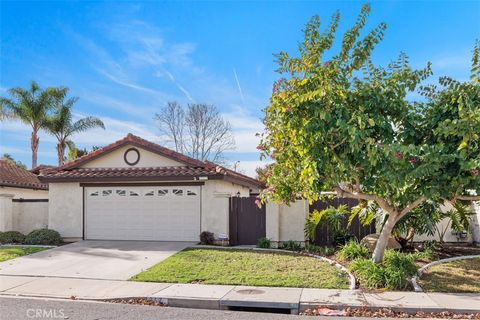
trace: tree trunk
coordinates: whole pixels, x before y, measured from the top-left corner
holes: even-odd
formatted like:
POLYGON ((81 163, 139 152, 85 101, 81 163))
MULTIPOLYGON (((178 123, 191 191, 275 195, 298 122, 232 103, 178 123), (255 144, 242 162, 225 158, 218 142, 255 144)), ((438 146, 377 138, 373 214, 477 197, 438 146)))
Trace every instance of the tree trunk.
POLYGON ((39 142, 38 133, 38 129, 34 128, 32 131, 31 137, 31 141, 32 159, 32 169, 36 167, 37 167, 37 158, 39 142))
POLYGON ((373 259, 375 263, 381 263, 383 259, 386 247, 388 243, 388 240, 397 221, 398 213, 389 213, 388 212, 389 216, 381 231, 374 250, 373 255, 373 259))
POLYGON ((65 147, 62 143, 58 143, 57 146, 57 147, 58 165, 61 166, 64 164, 64 153, 65 147))

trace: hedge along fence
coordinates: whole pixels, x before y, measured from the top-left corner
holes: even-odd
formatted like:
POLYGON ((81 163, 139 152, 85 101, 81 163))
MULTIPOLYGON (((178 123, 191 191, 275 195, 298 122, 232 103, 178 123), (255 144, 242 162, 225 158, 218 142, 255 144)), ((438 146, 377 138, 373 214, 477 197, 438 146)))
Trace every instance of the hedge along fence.
MULTIPOLYGON (((360 241, 365 236, 376 232, 376 223, 374 219, 369 225, 365 226, 360 222, 358 216, 353 219, 352 223, 348 226, 348 216, 343 217, 342 225, 348 235, 350 234, 360 241)), ((358 205, 358 200, 345 198, 333 198, 335 199, 325 201, 321 200, 315 202, 309 206, 309 212, 311 213, 315 210, 322 211, 330 206, 337 207, 341 205, 346 205, 350 211, 350 209, 358 205)), ((334 234, 328 224, 321 224, 318 225, 313 243, 322 246, 330 246, 334 244, 334 234)))

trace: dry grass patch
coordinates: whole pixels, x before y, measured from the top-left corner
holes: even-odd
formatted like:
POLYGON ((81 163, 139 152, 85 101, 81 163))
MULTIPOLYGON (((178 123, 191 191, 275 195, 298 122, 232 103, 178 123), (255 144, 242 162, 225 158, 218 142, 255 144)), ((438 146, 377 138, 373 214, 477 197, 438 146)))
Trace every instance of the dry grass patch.
POLYGON ((459 260, 434 266, 428 269, 422 276, 420 280, 420 285, 428 292, 445 292, 468 293, 480 293, 480 258, 471 259, 459 260))

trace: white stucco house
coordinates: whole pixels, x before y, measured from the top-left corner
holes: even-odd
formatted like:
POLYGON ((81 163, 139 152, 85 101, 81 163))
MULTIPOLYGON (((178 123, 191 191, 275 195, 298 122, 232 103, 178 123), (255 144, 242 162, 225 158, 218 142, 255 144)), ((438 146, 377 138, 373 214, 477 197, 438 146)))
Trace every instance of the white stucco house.
POLYGON ((49 184, 48 227, 58 231, 67 242, 83 239, 109 240, 198 241, 201 231, 211 231, 218 237, 222 235, 228 237, 229 229, 229 198, 233 196, 246 197, 258 192, 263 185, 257 180, 209 162, 199 161, 130 134, 124 138, 57 168, 40 171, 39 180, 49 184))
POLYGON ((27 233, 35 229, 47 227, 48 219, 48 185, 44 183, 40 182, 36 174, 20 167, 6 160, 0 160, 0 232, 14 230, 27 233))

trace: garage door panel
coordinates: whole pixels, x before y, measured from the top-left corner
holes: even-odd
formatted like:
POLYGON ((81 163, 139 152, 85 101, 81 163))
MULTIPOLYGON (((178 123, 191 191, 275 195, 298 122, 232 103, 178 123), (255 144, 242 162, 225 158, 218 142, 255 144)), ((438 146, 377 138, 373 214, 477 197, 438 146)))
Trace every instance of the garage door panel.
POLYGON ((113 188, 86 188, 86 239, 123 240, 147 240, 170 241, 197 241, 200 233, 200 187, 129 187, 125 186, 113 188))

